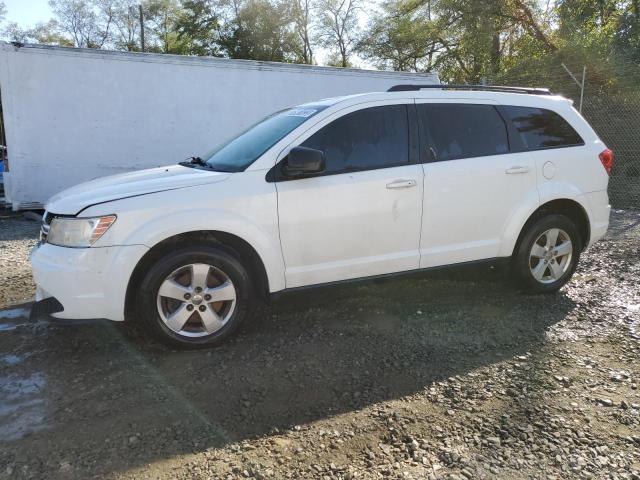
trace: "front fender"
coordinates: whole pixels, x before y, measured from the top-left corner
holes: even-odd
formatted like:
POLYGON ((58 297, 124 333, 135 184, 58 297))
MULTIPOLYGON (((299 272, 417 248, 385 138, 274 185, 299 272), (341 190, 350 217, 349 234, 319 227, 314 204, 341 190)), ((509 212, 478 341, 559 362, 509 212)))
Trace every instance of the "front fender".
MULTIPOLYGON (((219 231, 239 237, 252 246, 259 256, 265 268, 271 292, 284 289, 284 266, 280 245, 275 207, 268 205, 261 205, 262 211, 253 218, 243 215, 236 210, 231 211, 214 208, 197 207, 191 208, 185 205, 180 207, 172 206, 166 211, 162 211, 145 203, 138 208, 132 204, 127 211, 120 210, 117 221, 102 239, 95 246, 124 245, 143 245, 150 248, 171 237, 182 234, 199 231, 219 231)), ((103 215, 108 211, 112 211, 113 205, 102 205, 90 208, 85 214, 86 216, 103 215)), ((247 207, 247 211, 256 211, 247 207)))
POLYGON ((263 262, 268 278, 270 291, 276 291, 284 288, 284 267, 276 224, 269 229, 257 224, 247 217, 237 214, 214 209, 190 209, 188 210, 175 212, 145 221, 127 236, 125 240, 125 244, 143 244, 150 248, 171 237, 186 233, 198 231, 219 231, 239 237, 245 241, 253 247, 263 262))

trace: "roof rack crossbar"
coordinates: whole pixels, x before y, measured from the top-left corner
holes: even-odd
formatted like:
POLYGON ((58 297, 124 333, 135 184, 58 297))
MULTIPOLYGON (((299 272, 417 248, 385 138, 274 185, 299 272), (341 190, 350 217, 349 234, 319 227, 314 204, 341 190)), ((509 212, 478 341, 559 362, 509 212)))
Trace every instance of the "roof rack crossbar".
POLYGON ((480 85, 465 85, 425 84, 401 84, 390 87, 386 92, 418 91, 424 89, 460 90, 483 91, 504 92, 530 94, 543 95, 550 95, 553 93, 547 88, 520 87, 506 86, 480 85))

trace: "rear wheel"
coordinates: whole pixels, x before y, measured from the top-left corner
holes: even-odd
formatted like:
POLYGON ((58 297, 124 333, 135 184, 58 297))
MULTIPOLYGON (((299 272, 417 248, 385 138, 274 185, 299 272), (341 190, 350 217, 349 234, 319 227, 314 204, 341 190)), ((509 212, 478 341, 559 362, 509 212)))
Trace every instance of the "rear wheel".
POLYGON ((520 242, 513 260, 514 272, 524 290, 534 293, 555 292, 568 282, 576 269, 582 247, 580 235, 574 223, 566 216, 554 214, 543 217, 528 226, 520 242))
POLYGON ((196 246, 169 253, 161 258, 150 268, 141 284, 141 291, 137 303, 138 311, 152 332, 164 342, 176 346, 192 348, 218 345, 233 334, 247 315, 250 304, 251 284, 246 270, 233 250, 227 248, 222 245, 217 246, 196 246))

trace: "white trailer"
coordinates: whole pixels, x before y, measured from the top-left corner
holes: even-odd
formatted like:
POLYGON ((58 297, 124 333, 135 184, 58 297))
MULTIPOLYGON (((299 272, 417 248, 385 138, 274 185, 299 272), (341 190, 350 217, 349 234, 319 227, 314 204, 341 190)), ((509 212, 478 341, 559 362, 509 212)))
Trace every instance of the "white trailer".
POLYGON ((41 208, 50 196, 69 186, 101 176, 176 163, 188 157, 205 153, 226 138, 273 112, 286 107, 323 98, 370 91, 384 91, 394 84, 411 83, 438 83, 436 75, 321 67, 282 63, 120 52, 0 43, 0 90, 8 156, 4 177, 7 201, 15 210, 41 208))

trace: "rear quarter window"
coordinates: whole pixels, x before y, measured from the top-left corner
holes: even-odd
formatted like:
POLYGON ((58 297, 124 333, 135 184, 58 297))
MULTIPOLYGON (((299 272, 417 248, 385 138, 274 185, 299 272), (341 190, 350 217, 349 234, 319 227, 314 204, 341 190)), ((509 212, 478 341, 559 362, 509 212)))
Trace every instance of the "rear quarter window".
POLYGON ((507 117, 513 124, 516 130, 520 135, 523 143, 527 150, 537 150, 562 147, 584 145, 584 141, 571 125, 563 118, 555 112, 547 109, 515 106, 504 106, 503 109, 507 117))

